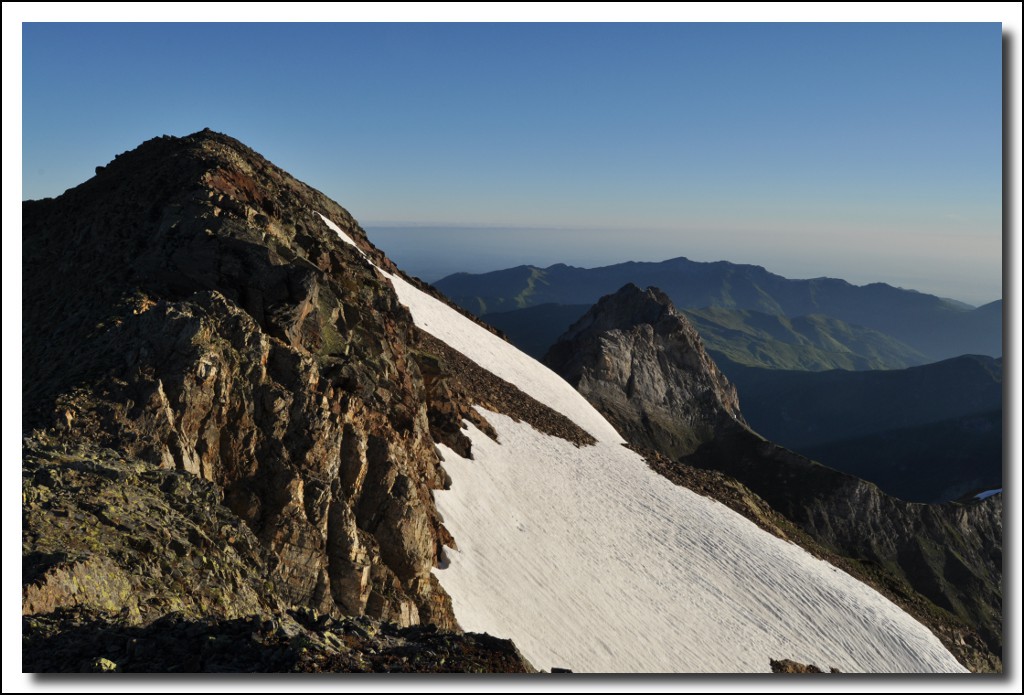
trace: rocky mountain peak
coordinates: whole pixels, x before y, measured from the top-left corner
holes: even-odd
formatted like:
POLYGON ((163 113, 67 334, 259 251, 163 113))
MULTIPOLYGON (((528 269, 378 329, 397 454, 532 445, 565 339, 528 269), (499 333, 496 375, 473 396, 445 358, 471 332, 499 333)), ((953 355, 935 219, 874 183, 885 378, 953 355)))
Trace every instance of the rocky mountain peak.
MULTIPOLYGON (((428 622, 454 628, 450 601, 432 573, 447 535, 430 492, 446 484, 435 441, 469 453, 461 422, 474 419, 472 403, 449 360, 427 344, 383 272, 399 273, 343 208, 229 136, 206 130, 189 136, 156 138, 98 168, 95 177, 55 198, 23 203, 24 423, 25 434, 113 450, 130 462, 193 474, 216 485, 227 508, 244 522, 269 554, 270 576, 283 603, 335 615, 365 615, 406 625, 428 622)), ((46 590, 50 606, 88 605, 88 598, 55 580, 46 590)), ((73 566, 107 566, 88 559, 100 551, 83 547, 73 566)), ((37 576, 66 576, 41 563, 37 576)), ((137 576, 143 567, 119 567, 120 575, 137 576)), ((153 619, 142 606, 138 620, 153 619)))
POLYGON ((633 283, 628 283, 616 292, 602 297, 588 313, 567 331, 567 337, 586 330, 625 330, 641 324, 657 325, 662 319, 679 315, 668 296, 656 287, 641 288, 633 283))
POLYGON ((638 445, 662 451, 671 456, 686 455, 710 438, 725 421, 742 421, 736 391, 707 354, 700 337, 687 318, 677 311, 665 293, 653 286, 643 290, 631 283, 600 300, 556 342, 545 358, 546 363, 570 382, 613 422, 624 436, 638 445))

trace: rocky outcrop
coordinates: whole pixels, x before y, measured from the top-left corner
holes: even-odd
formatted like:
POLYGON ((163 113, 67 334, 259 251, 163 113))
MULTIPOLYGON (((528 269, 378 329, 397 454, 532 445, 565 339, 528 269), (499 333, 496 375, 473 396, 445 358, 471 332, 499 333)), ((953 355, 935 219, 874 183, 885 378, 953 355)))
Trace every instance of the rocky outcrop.
MULTIPOLYGON (((446 485, 434 442, 459 443, 461 425, 475 403, 448 368, 440 366, 388 282, 373 266, 398 274, 344 209, 229 137, 206 131, 184 138, 160 137, 114 159, 92 179, 57 198, 23 204, 23 321, 25 429, 61 442, 86 442, 158 469, 195 475, 223 490, 223 501, 274 560, 267 566, 282 602, 336 616, 365 615, 406 626, 426 623, 456 628, 449 600, 432 574, 442 544, 452 543, 434 507, 431 491, 446 485), (334 221, 359 247, 343 243, 319 215, 334 221)), ((58 584, 89 573, 92 564, 47 569, 58 584)), ((49 600, 40 594, 31 604, 42 606, 49 600)))
POLYGON ((685 317, 676 310, 667 296, 655 288, 642 289, 628 283, 616 293, 602 298, 555 343, 545 357, 545 363, 571 383, 615 424, 620 433, 633 444, 657 450, 673 458, 691 453, 703 442, 709 440, 724 421, 741 420, 736 392, 705 352, 700 337, 685 317))
POLYGON ((211 483, 174 469, 162 469, 89 444, 71 445, 54 437, 38 436, 25 440, 22 486, 24 555, 23 564, 23 614, 43 615, 58 611, 85 611, 111 614, 127 625, 140 625, 172 612, 191 618, 207 616, 229 619, 281 611, 272 568, 274 560, 245 523, 221 504, 222 492, 211 483))
POLYGON ((696 333, 660 291, 627 285, 614 295, 603 298, 553 346, 544 360, 573 384, 614 424, 633 447, 645 455, 653 468, 673 481, 719 500, 776 535, 797 542, 817 556, 869 583, 929 627, 962 662, 974 671, 1001 671, 1002 631, 1002 526, 1000 494, 979 504, 915 505, 886 495, 873 484, 827 468, 761 438, 743 422, 735 392, 707 356, 696 333))
POLYGON ((24 670, 28 672, 223 673, 326 673, 349 672, 423 673, 531 673, 533 669, 511 642, 484 634, 442 632, 432 625, 401 628, 364 617, 336 619, 309 611, 294 610, 277 617, 253 616, 233 619, 213 618, 186 619, 180 614, 168 614, 145 626, 129 626, 96 614, 64 611, 23 617, 24 670))
MULTIPOLYGON (((826 673, 822 669, 813 664, 805 664, 788 659, 775 660, 773 658, 770 663, 772 673, 781 674, 815 674, 826 673)), ((831 667, 829 673, 841 673, 838 669, 831 667)))

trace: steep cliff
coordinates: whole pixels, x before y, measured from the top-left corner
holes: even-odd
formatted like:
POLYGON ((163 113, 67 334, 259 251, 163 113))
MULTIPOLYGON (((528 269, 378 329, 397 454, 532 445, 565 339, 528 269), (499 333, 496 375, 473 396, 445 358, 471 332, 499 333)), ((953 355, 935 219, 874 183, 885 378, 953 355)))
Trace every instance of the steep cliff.
POLYGON ((621 434, 632 443, 655 449, 673 458, 691 453, 702 443, 709 440, 724 423, 742 419, 736 392, 704 350, 700 336, 683 315, 676 311, 667 295, 654 288, 643 290, 628 283, 616 293, 604 297, 566 332, 551 349, 545 359, 546 363, 573 385, 614 423, 621 434))

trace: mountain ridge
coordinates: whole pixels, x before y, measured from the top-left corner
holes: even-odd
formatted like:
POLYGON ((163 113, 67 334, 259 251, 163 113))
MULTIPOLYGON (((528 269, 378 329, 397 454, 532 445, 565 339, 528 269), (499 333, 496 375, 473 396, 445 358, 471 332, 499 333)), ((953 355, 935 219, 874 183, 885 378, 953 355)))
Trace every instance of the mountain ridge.
POLYGON ((776 279, 797 282, 832 284, 864 289, 895 290, 935 298, 956 308, 971 310, 999 304, 1002 300, 998 299, 976 305, 961 300, 934 294, 911 288, 907 288, 880 281, 871 282, 860 285, 838 277, 822 276, 790 278, 768 270, 766 266, 752 263, 738 263, 722 259, 715 261, 696 261, 684 256, 676 256, 658 261, 625 261, 596 266, 578 266, 560 262, 545 266, 522 264, 499 270, 478 272, 462 271, 450 274, 438 280, 464 281, 485 275, 528 272, 532 273, 556 270, 585 271, 600 271, 622 267, 646 267, 665 264, 679 266, 695 264, 729 268, 744 269, 776 279))
POLYGON ((791 280, 770 272, 760 266, 735 264, 724 261, 703 264, 682 257, 660 262, 630 262, 590 269, 555 264, 546 268, 524 266, 481 274, 455 273, 433 284, 458 304, 478 315, 548 303, 589 305, 628 282, 662 288, 680 308, 701 309, 711 307, 743 309, 792 317, 813 314, 822 314, 887 334, 935 360, 967 353, 1001 355, 1001 300, 969 310, 964 303, 881 283, 858 286, 841 279, 823 278, 791 280))

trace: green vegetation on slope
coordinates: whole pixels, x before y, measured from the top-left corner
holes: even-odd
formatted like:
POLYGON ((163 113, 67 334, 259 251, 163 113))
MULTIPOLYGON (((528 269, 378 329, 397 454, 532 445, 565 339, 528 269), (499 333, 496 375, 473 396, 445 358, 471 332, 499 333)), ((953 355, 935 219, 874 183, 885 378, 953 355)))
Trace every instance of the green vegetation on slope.
POLYGON ((792 318, 776 314, 768 314, 756 311, 710 307, 702 309, 688 309, 683 311, 697 329, 710 352, 739 364, 776 369, 818 370, 837 369, 856 370, 901 368, 925 363, 929 360, 924 354, 883 333, 822 315, 810 315, 792 318))

